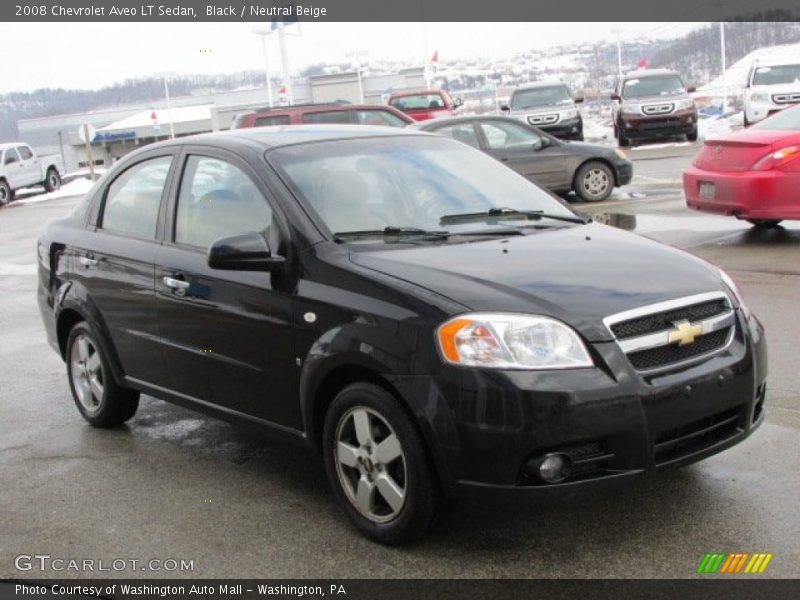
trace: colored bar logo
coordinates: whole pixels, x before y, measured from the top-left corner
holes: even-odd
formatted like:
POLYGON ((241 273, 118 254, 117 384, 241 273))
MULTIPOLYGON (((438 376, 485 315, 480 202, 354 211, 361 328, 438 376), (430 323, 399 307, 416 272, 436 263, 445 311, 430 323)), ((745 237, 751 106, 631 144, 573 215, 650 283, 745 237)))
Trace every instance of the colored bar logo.
POLYGON ((696 573, 707 574, 750 574, 763 573, 773 557, 773 553, 707 553, 702 560, 697 569, 696 573))

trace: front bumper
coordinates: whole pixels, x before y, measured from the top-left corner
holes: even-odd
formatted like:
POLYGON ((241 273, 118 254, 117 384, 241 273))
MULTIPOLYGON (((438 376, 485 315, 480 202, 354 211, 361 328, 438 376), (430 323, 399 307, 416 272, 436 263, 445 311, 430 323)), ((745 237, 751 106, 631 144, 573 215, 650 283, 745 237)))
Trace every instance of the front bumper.
POLYGON ((622 115, 620 118, 622 130, 626 137, 634 139, 656 138, 690 134, 697 130, 697 113, 695 109, 678 110, 668 115, 651 117, 642 115, 622 115))
POLYGON ((745 439, 763 422, 767 357, 761 327, 754 318, 752 334, 740 315, 734 340, 725 351, 687 369, 646 377, 634 371, 614 341, 592 344, 598 368, 565 371, 495 371, 442 367, 432 380, 417 379, 416 408, 446 487, 452 495, 476 492, 507 492, 546 496, 615 485, 664 467, 690 463, 720 451, 745 439), (576 471, 562 483, 546 484, 528 476, 526 465, 550 452, 564 452, 574 459, 576 471))
POLYGON ((632 181, 633 175, 633 163, 628 160, 615 162, 614 166, 616 171, 616 186, 623 186, 628 184, 632 181))
POLYGON ((560 139, 569 140, 583 140, 583 125, 582 118, 579 116, 574 118, 559 121, 554 124, 540 125, 535 126, 551 135, 560 139))
POLYGON ((800 186, 800 173, 775 170, 763 171, 727 172, 708 171, 691 166, 683 173, 683 183, 687 206, 692 209, 717 214, 733 216, 743 219, 800 219, 800 204, 796 191, 800 186), (700 192, 702 183, 713 183, 713 197, 703 197, 700 192))

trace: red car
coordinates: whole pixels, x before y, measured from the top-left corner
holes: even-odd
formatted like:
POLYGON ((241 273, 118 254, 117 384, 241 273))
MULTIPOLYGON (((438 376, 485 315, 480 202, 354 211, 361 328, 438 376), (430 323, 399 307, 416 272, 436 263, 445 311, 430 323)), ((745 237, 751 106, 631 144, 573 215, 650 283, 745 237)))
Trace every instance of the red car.
POLYGON ((423 121, 439 117, 456 115, 462 103, 460 99, 453 100, 444 90, 425 90, 414 92, 404 92, 392 94, 387 103, 392 107, 403 112, 415 121, 423 121))
POLYGON ((288 106, 278 106, 248 111, 238 114, 234 119, 231 125, 231 129, 302 124, 344 124, 373 125, 403 127, 414 122, 411 118, 394 108, 381 105, 359 105, 343 103, 327 103, 325 104, 299 104, 288 106))
POLYGON ((687 206, 700 211, 733 216, 761 227, 771 227, 786 219, 800 220, 800 106, 783 111, 749 128, 718 138, 707 140, 691 167, 683 172, 683 183, 687 206))

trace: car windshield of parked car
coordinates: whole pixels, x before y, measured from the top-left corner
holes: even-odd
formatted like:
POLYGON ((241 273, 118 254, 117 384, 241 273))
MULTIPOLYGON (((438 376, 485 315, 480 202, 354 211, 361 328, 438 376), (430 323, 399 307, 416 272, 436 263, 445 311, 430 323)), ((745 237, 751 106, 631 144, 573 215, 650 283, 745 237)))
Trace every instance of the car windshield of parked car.
POLYGON ((781 84, 800 83, 800 64, 790 64, 792 65, 766 66, 756 68, 753 76, 752 85, 768 85, 781 84))
MULTIPOLYGON (((576 218, 575 214, 544 190, 485 154, 466 145, 444 137, 422 136, 370 138, 301 144, 275 150, 269 153, 268 159, 284 177, 296 196, 316 212, 332 233, 360 231, 381 231, 387 228, 414 228, 427 231, 442 231, 442 217, 449 215, 484 212, 494 209, 541 212, 562 217, 576 218)), ((448 225, 447 230, 453 233, 525 225, 526 215, 518 215, 448 225)))
POLYGON ((685 91, 684 85, 679 77, 675 75, 663 75, 629 79, 625 81, 623 93, 623 98, 639 98, 644 97, 676 94, 685 91))
POLYGON ((521 110, 538 107, 570 104, 572 99, 566 86, 562 85, 545 87, 522 90, 518 90, 513 93, 510 103, 511 110, 521 110))
POLYGON ((796 106, 782 111, 767 119, 752 125, 750 129, 777 130, 789 130, 800 131, 800 106, 796 106))
POLYGON ((394 107, 402 111, 427 109, 434 108, 445 108, 444 102, 441 96, 437 94, 420 94, 416 95, 404 96, 392 99, 389 104, 394 107))

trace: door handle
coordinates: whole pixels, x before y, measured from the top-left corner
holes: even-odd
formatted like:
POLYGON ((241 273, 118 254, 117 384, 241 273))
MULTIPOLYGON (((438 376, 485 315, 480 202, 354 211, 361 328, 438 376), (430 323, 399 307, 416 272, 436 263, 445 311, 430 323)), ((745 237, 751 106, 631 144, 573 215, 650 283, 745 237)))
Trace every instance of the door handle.
POLYGON ((164 276, 163 279, 164 284, 171 289, 175 291, 176 294, 180 295, 184 295, 186 291, 190 286, 190 282, 168 276, 164 276))
POLYGON ((81 265, 88 269, 98 264, 98 260, 95 259, 89 256, 81 256, 79 259, 81 265))

